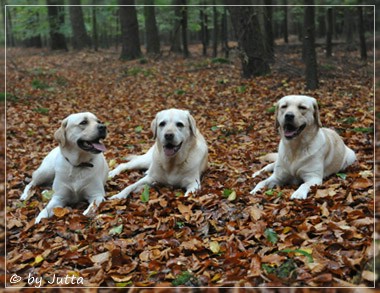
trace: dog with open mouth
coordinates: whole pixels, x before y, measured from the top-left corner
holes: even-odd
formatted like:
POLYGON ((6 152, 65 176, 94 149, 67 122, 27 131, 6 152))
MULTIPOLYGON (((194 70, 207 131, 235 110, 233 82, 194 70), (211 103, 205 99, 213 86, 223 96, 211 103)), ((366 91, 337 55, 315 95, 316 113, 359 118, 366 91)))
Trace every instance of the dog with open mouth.
POLYGON ((316 99, 308 96, 298 95, 292 95, 281 98, 278 102, 276 108, 276 127, 279 131, 281 137, 276 160, 257 172, 253 174, 253 178, 265 172, 274 172, 270 177, 258 183, 250 194, 255 194, 263 188, 268 187, 280 186, 286 184, 293 184, 300 185, 298 189, 291 195, 291 199, 305 199, 312 185, 321 185, 323 178, 340 171, 346 168, 350 165, 355 162, 356 158, 354 151, 345 145, 341 137, 334 131, 330 129, 322 127, 319 114, 319 108, 316 99))
POLYGON ((135 183, 129 186, 119 193, 111 197, 111 199, 119 199, 127 197, 130 193, 140 191, 145 184, 149 184, 158 183, 186 189, 185 196, 190 195, 200 189, 200 182, 201 174, 207 169, 208 148, 205 139, 197 128, 196 123, 192 115, 187 110, 173 109, 168 109, 159 112, 151 124, 151 128, 154 136, 155 142, 146 154, 138 156, 129 156, 130 161, 127 163, 122 163, 109 173, 109 177, 113 177, 128 169, 147 169, 146 176, 135 183))
POLYGON ((46 156, 37 170, 32 175, 32 180, 26 187, 20 198, 22 200, 26 200, 31 196, 30 189, 35 186, 46 185, 52 184, 54 192, 52 198, 44 209, 40 212, 34 223, 39 223, 41 219, 53 216, 53 209, 57 207, 62 207, 85 200, 89 201, 89 207, 82 213, 86 215, 103 201, 105 196, 104 186, 108 176, 108 166, 103 153, 106 149, 101 140, 106 139, 107 131, 106 126, 100 122, 96 116, 90 112, 80 113, 72 114, 63 120, 61 126, 55 133, 54 137, 60 145, 54 149, 46 156))

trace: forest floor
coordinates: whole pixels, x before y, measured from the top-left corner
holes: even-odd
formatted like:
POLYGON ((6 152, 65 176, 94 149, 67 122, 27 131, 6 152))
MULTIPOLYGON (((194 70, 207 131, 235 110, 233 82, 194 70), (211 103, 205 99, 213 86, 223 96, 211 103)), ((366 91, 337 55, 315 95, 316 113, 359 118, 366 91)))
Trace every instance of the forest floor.
MULTIPOLYGON (((41 50, 11 49, 7 51, 7 113, 6 244, 7 286, 36 287, 29 277, 42 277, 41 286, 61 286, 52 278, 70 276, 73 281, 83 277, 83 286, 125 287, 136 286, 266 286, 305 286, 324 287, 373 286, 375 281, 374 216, 374 106, 373 63, 360 61, 356 53, 339 48, 332 59, 326 60, 319 48, 320 89, 312 91, 305 90, 299 50, 282 47, 270 75, 251 79, 241 79, 239 62, 201 57, 199 47, 193 47, 191 58, 185 59, 175 55, 124 62, 118 60, 119 52, 111 50, 72 52, 52 52, 41 50), (21 201, 19 197, 32 174, 46 154, 57 145, 53 136, 62 119, 74 112, 91 111, 107 124, 109 134, 105 142, 107 149, 105 156, 111 167, 123 162, 128 154, 142 154, 153 144, 150 123, 158 111, 171 107, 189 109, 209 145, 209 167, 202 180, 202 189, 195 195, 185 199, 181 190, 165 187, 151 187, 148 198, 137 193, 124 200, 108 200, 101 204, 96 214, 91 217, 82 216, 86 203, 56 210, 52 218, 34 226, 34 219, 48 201, 42 188, 35 188, 30 201, 21 201), (321 186, 314 187, 306 200, 289 200, 296 186, 284 186, 253 196, 248 193, 262 178, 251 178, 252 174, 263 166, 259 156, 276 151, 279 140, 274 121, 274 105, 279 98, 291 94, 307 94, 319 100, 322 125, 335 129, 356 153, 359 160, 342 173, 326 178, 321 186), (9 278, 15 274, 20 277, 16 284, 10 284, 9 278)), ((107 198, 143 176, 142 171, 128 171, 106 183, 107 198)))

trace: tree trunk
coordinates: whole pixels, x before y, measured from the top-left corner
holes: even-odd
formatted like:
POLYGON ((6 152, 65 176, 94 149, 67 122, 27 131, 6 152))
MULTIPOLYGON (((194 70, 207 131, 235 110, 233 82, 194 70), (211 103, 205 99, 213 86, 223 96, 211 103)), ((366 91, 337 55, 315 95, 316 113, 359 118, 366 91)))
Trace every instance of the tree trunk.
MULTIPOLYGON (((264 40, 260 30, 260 28, 256 10, 254 6, 228 6, 230 13, 232 22, 237 39, 239 48, 241 51, 241 57, 243 76, 247 78, 254 76, 260 76, 268 74, 270 70, 269 65, 266 59, 264 40)), ((238 5, 241 3, 235 3, 240 1, 225 0, 227 5, 238 5)))
POLYGON ((175 17, 171 42, 171 52, 180 53, 182 52, 180 41, 180 35, 179 30, 181 26, 181 16, 182 18, 181 11, 181 7, 178 5, 181 5, 181 0, 173 0, 173 5, 177 5, 174 8, 175 17))
POLYGON ((264 12, 264 18, 265 38, 267 56, 268 60, 273 61, 274 61, 274 39, 272 27, 272 17, 273 13, 272 8, 272 1, 270 0, 265 0, 264 3, 265 3, 264 12))
POLYGON ((326 57, 329 58, 332 56, 332 45, 333 27, 333 12, 331 7, 327 9, 327 24, 326 43, 326 57))
MULTIPOLYGON (((92 30, 93 46, 95 51, 98 51, 99 46, 99 42, 97 26, 97 8, 96 6, 92 6, 92 30)), ((92 2, 94 2, 93 4, 97 3, 96 2, 96 0, 92 2)))
POLYGON ((139 35, 137 16, 135 6, 134 7, 135 1, 133 0, 118 0, 119 8, 120 23, 121 27, 122 51, 119 59, 126 60, 131 60, 136 59, 141 57, 142 53, 141 54, 139 35), (129 6, 122 6, 124 5, 131 5, 129 6))
POLYGON ((351 7, 345 7, 344 12, 344 26, 345 34, 346 48, 349 50, 353 50, 355 49, 355 45, 353 43, 353 35, 354 27, 353 14, 351 10, 351 7))
POLYGON ((213 57, 215 58, 217 57, 217 53, 218 35, 218 19, 217 8, 215 5, 215 0, 213 2, 213 27, 214 25, 213 32, 213 57))
POLYGON ((182 21, 181 19, 182 35, 183 52, 183 56, 186 58, 188 58, 190 54, 188 48, 188 39, 187 35, 188 19, 188 10, 186 4, 187 6, 187 0, 182 0, 182 4, 183 6, 181 7, 182 21))
POLYGON ((87 33, 85 28, 83 14, 82 7, 80 6, 81 2, 80 0, 69 0, 69 11, 70 17, 73 36, 72 41, 73 48, 79 50, 86 48, 91 46, 91 40, 87 33))
POLYGON ((68 50, 65 37, 60 31, 61 26, 63 26, 64 22, 64 6, 50 6, 53 5, 63 5, 65 1, 61 0, 46 0, 48 13, 49 25, 49 31, 51 42, 51 50, 68 50))
POLYGON ((361 59, 363 60, 367 60, 367 51, 365 37, 365 31, 363 17, 363 8, 360 6, 357 7, 358 18, 359 26, 358 24, 359 31, 360 47, 361 59))
POLYGON ((284 4, 283 9, 284 15, 283 28, 284 42, 287 43, 288 43, 288 13, 287 0, 284 0, 284 4))
POLYGON ((200 7, 200 16, 201 32, 202 52, 203 56, 207 56, 207 48, 208 44, 207 37, 207 31, 208 27, 207 20, 207 15, 205 12, 205 7, 200 7))
POLYGON ((6 19, 6 42, 7 46, 15 46, 15 42, 12 30, 12 11, 11 7, 8 6, 8 7, 3 6, 2 8, 3 14, 3 19, 6 19), (7 8, 7 11, 4 10, 7 8), (6 13, 6 18, 5 16, 6 13))
POLYGON ((314 5, 314 0, 305 0, 305 4, 311 6, 305 6, 304 11, 304 27, 305 31, 304 36, 304 47, 306 71, 306 88, 312 90, 318 88, 317 65, 316 53, 315 48, 315 7, 310 5, 314 5))
POLYGON ((224 7, 222 18, 222 30, 221 34, 222 42, 222 50, 224 53, 225 58, 228 58, 229 56, 228 38, 228 34, 227 15, 227 9, 228 8, 224 7))
POLYGON ((146 33, 146 43, 147 53, 150 54, 156 55, 160 54, 160 43, 155 14, 154 0, 144 0, 144 4, 148 6, 144 6, 145 25, 146 33))

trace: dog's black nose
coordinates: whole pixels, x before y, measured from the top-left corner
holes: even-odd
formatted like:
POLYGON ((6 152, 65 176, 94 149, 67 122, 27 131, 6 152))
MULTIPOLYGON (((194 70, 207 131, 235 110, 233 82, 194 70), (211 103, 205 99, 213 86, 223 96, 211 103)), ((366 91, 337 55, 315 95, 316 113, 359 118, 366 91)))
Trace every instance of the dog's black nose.
POLYGON ((169 140, 173 140, 174 136, 174 134, 172 133, 166 133, 168 134, 164 134, 166 135, 164 136, 166 140, 171 141, 169 140))
POLYGON ((106 134, 106 130, 107 130, 106 126, 104 124, 100 124, 97 126, 99 133, 99 134, 103 135, 101 134, 106 134))
POLYGON ((290 113, 286 113, 285 116, 285 120, 288 121, 293 121, 295 116, 292 112, 288 112, 290 113))

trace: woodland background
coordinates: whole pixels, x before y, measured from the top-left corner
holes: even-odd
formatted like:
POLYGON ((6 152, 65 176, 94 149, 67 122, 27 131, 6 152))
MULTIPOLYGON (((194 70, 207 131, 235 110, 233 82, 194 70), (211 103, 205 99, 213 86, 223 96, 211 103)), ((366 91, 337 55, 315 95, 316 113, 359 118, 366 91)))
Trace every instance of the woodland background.
MULTIPOLYGON (((6 20, 6 84, 2 98, 7 117, 7 127, 2 123, 1 135, 6 139, 7 173, 0 187, 7 192, 3 216, 8 220, 2 226, 4 261, 2 283, 10 287, 9 278, 13 273, 23 277, 17 285, 28 287, 27 275, 43 277, 45 286, 53 275, 83 277, 86 286, 118 287, 145 286, 270 287, 302 286, 322 287, 373 286, 377 281, 374 269, 374 260, 377 254, 377 231, 373 227, 379 209, 374 209, 374 116, 374 68, 374 6, 334 6, 335 2, 293 1, 291 6, 270 6, 272 1, 261 1, 262 6, 228 6, 231 1, 217 2, 176 0, 170 6, 141 6, 166 4, 159 1, 143 1, 136 6, 122 6, 135 3, 131 1, 114 1, 112 6, 93 6, 106 4, 102 1, 48 0, 34 3, 41 6, 3 6, 2 15, 6 20), (56 145, 53 134, 62 119, 71 113, 90 110, 108 125, 109 132, 106 156, 111 168, 124 161, 127 154, 145 152, 153 143, 149 126, 156 112, 169 107, 186 108, 192 112, 209 145, 211 166, 204 176, 201 191, 194 197, 184 199, 182 191, 166 187, 154 187, 121 201, 106 201, 92 218, 82 216, 85 205, 57 209, 54 217, 34 226, 34 218, 52 194, 38 187, 28 202, 19 201, 20 194, 44 156, 56 145), (342 173, 327 178, 321 186, 313 189, 306 201, 289 201, 293 186, 272 189, 254 197, 248 193, 259 180, 251 178, 252 173, 263 166, 260 156, 277 150, 278 137, 273 118, 275 101, 287 94, 307 94, 319 99, 323 124, 336 130, 358 155, 358 162, 342 173)), ((141 171, 130 171, 108 181, 106 187, 108 197, 143 176, 141 171)), ((27 0, 11 4, 31 5, 27 0)), ((0 150, 5 160, 4 145, 0 150)))

